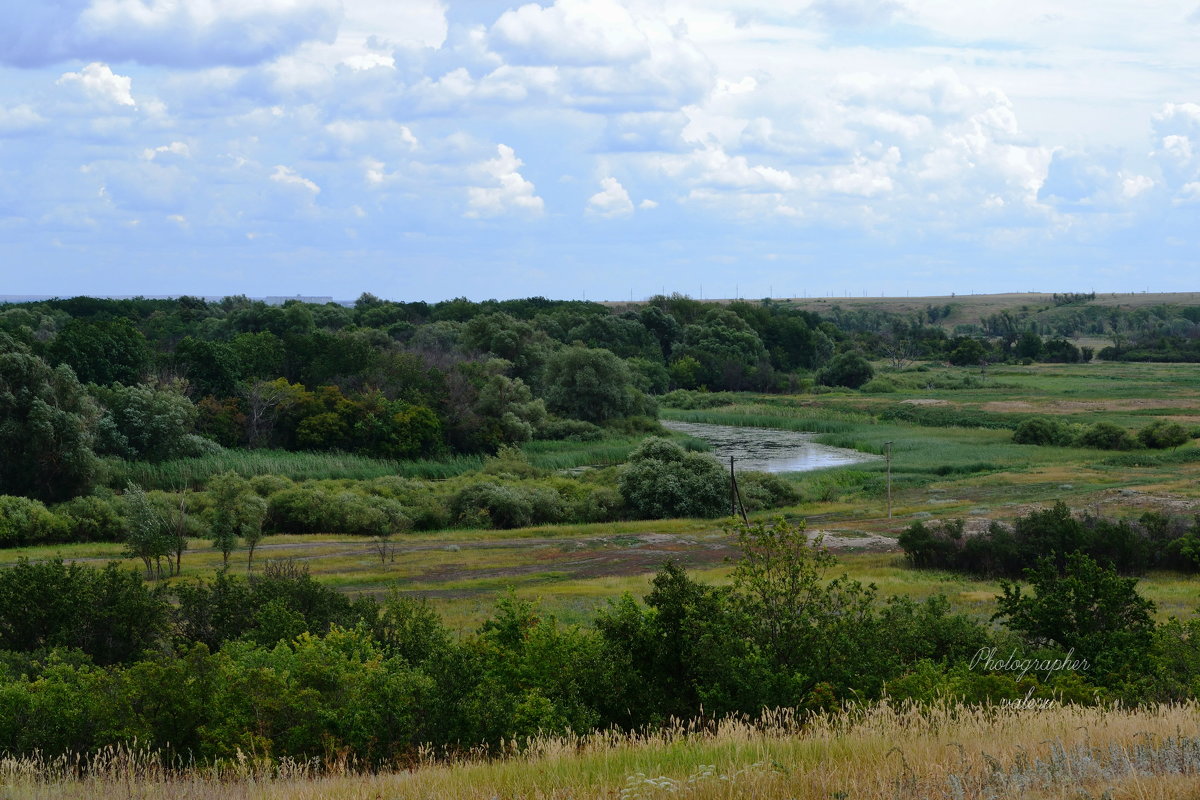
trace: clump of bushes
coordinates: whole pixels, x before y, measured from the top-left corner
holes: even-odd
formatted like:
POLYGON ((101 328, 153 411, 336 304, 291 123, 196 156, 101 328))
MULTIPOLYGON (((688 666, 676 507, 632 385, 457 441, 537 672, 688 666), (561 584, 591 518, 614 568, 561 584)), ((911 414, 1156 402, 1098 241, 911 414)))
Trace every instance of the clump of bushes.
POLYGON ((18 496, 0 495, 0 547, 14 547, 61 541, 65 540, 69 531, 69 525, 65 519, 47 509, 41 501, 18 496))
POLYGON ((677 389, 658 398, 660 405, 664 407, 688 410, 707 409, 735 403, 735 396, 729 392, 711 392, 700 390, 677 389))
POLYGON ((974 536, 965 536, 963 520, 932 522, 915 521, 898 539, 910 564, 915 567, 944 569, 986 576, 1017 577, 1037 564, 1039 558, 1049 556, 1062 567, 1068 555, 1077 551, 1122 574, 1141 574, 1150 569, 1174 569, 1190 572, 1200 571, 1200 518, 1191 521, 1149 513, 1134 521, 1107 519, 1090 515, 1076 516, 1060 501, 1052 508, 1033 512, 1008 524, 993 521, 986 531, 974 536))
POLYGON ((862 354, 856 351, 846 351, 835 356, 819 374, 818 378, 820 383, 827 386, 836 386, 857 389, 868 383, 874 376, 874 369, 862 354))
POLYGON ((1046 417, 1033 417, 1020 422, 1014 430, 1013 441, 1020 444, 1087 447, 1098 449, 1127 451, 1140 448, 1157 449, 1176 448, 1193 438, 1192 434, 1180 425, 1162 420, 1157 420, 1137 433, 1136 438, 1126 430, 1111 423, 1101 421, 1085 427, 1046 417))

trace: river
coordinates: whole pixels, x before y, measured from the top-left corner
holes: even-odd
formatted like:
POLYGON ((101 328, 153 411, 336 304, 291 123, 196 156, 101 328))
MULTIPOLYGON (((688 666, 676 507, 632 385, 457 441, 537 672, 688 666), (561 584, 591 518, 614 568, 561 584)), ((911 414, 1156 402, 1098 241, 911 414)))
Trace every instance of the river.
POLYGON ((732 455, 738 469, 768 472, 801 472, 877 460, 881 457, 854 450, 819 444, 813 441, 817 434, 778 429, 733 426, 665 420, 660 421, 664 428, 689 435, 707 442, 712 446, 711 454, 726 463, 732 455))

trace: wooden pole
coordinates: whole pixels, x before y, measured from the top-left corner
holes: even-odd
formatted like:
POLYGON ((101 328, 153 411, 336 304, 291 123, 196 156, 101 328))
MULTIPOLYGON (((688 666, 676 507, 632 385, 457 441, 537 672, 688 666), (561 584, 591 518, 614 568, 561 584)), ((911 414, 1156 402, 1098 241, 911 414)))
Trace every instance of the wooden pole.
POLYGON ((893 442, 890 441, 885 443, 886 451, 887 479, 887 514, 890 520, 893 515, 892 482, 891 462, 892 460, 892 448, 893 442))
POLYGON ((730 456, 729 460, 730 464, 730 501, 731 517, 737 517, 736 496, 736 487, 734 475, 734 457, 730 456))

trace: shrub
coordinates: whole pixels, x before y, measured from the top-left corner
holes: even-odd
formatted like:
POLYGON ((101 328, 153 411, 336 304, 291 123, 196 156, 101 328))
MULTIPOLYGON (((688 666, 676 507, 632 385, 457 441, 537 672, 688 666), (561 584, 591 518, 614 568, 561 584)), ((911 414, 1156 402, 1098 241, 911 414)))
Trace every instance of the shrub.
POLYGON ((1078 445, 1091 448, 1113 450, 1128 450, 1133 449, 1138 445, 1135 439, 1124 429, 1107 422, 1097 422, 1085 429, 1078 437, 1076 441, 1078 445))
POLYGON ((534 507, 530 496, 518 487, 488 482, 470 484, 458 492, 451 501, 451 512, 454 518, 469 526, 488 524, 501 529, 525 527, 534 523, 534 507))
POLYGON ((1025 420, 1018 424, 1014 431, 1013 441, 1018 444, 1041 445, 1052 445, 1065 446, 1070 444, 1072 439, 1070 429, 1060 421, 1042 417, 1036 417, 1025 420))
POLYGON ((659 402, 663 407, 691 410, 712 408, 735 403, 735 396, 729 392, 711 392, 698 390, 676 389, 659 398, 659 402))
POLYGON ((872 379, 874 372, 869 362, 858 351, 848 351, 835 356, 830 362, 819 374, 819 379, 822 384, 829 386, 841 386, 853 389, 859 388, 872 379))
POLYGON ((397 501, 381 497, 364 495, 350 491, 333 491, 318 487, 301 486, 276 493, 269 498, 267 528, 272 531, 282 533, 303 533, 332 532, 373 536, 405 530, 413 526, 404 506, 397 501))
POLYGON ((957 566, 958 553, 963 549, 963 536, 964 524, 962 520, 926 523, 919 521, 914 522, 898 537, 898 541, 911 565, 918 568, 952 568, 957 566))
POLYGON ((601 428, 592 423, 581 420, 554 418, 549 418, 538 431, 538 438, 553 440, 588 441, 596 441, 602 439, 604 434, 601 428))
POLYGON ((294 482, 287 477, 271 474, 252 476, 248 481, 249 487, 261 497, 267 498, 276 493, 295 487, 294 482))
POLYGON ((0 495, 0 547, 15 547, 47 542, 64 541, 67 537, 70 528, 67 520, 51 512, 39 501, 21 497, 0 495))
POLYGON ((626 503, 641 517, 656 518, 685 516, 700 517, 715 517, 725 512, 729 491, 728 477, 716 460, 705 454, 687 452, 676 444, 658 437, 649 437, 632 453, 619 478, 619 489, 626 503))
POLYGON ((67 538, 71 541, 83 542, 92 541, 106 541, 111 542, 122 541, 126 534, 126 521, 117 508, 114 501, 97 495, 77 497, 55 507, 54 511, 64 519, 68 529, 67 538))
POLYGON ((1181 424, 1158 420, 1137 433, 1137 439, 1143 446, 1153 449, 1161 449, 1174 448, 1184 444, 1192 438, 1189 433, 1181 424))
POLYGON ((775 474, 753 471, 747 471, 737 475, 738 488, 743 502, 747 510, 751 512, 790 505, 800 502, 799 492, 793 484, 775 474))

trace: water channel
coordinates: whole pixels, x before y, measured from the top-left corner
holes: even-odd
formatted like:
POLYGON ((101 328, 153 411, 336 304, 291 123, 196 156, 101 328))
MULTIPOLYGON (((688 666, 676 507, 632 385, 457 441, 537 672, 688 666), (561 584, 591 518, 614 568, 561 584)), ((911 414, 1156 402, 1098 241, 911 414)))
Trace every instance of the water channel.
POLYGON ((819 444, 813 441, 817 434, 786 430, 661 420, 662 427, 709 442, 712 448, 711 454, 727 464, 729 456, 735 457, 737 469, 771 472, 801 472, 877 460, 881 457, 849 449, 819 444))

